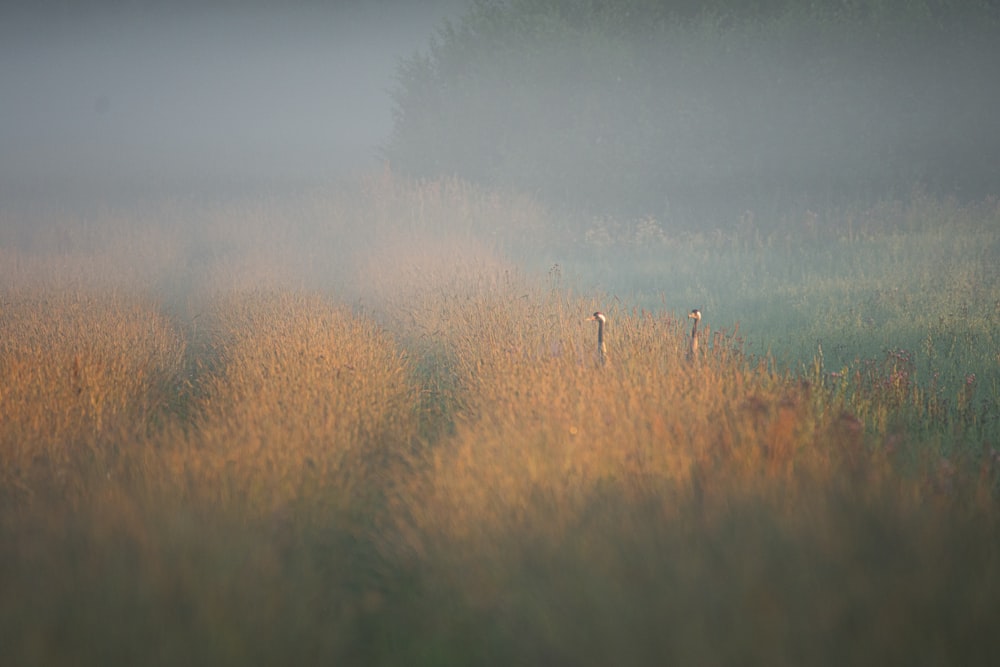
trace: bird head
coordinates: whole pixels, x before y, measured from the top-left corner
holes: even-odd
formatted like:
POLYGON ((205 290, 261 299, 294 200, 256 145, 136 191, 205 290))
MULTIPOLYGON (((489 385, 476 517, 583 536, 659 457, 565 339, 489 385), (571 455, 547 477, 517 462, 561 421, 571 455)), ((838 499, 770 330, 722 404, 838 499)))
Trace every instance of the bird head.
POLYGON ((598 321, 602 323, 602 324, 606 322, 606 316, 602 312, 598 311, 593 313, 591 317, 586 318, 586 321, 598 321))
POLYGON ((688 317, 699 321, 701 320, 701 313, 699 309, 695 308, 689 313, 688 317))

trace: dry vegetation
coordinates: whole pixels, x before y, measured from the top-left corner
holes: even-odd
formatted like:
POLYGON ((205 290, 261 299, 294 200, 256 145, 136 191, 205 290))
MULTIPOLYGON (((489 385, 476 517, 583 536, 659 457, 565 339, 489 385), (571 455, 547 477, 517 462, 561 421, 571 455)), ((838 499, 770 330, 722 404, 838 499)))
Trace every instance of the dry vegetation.
MULTIPOLYGON (((0 578, 0 641, 8 664, 317 664, 716 664, 989 663, 1000 650, 991 628, 1000 598, 998 362, 990 333, 952 351, 948 362, 976 379, 949 385, 896 346, 832 372, 821 359, 788 373, 778 351, 750 355, 744 335, 768 336, 707 323, 698 359, 685 358, 689 302, 654 308, 568 288, 555 268, 542 278, 508 261, 533 229, 559 230, 530 200, 479 192, 458 182, 403 184, 385 172, 354 191, 319 192, 296 200, 214 208, 165 207, 143 218, 111 213, 0 233, 0 578), (608 365, 596 364, 596 330, 584 317, 598 308, 608 313, 608 365)), ((774 245, 662 235, 659 251, 722 252, 751 269, 774 245)), ((946 272, 941 284, 961 299, 996 299, 995 286, 960 292, 946 272)), ((996 218, 985 217, 975 235, 996 247, 996 218)))

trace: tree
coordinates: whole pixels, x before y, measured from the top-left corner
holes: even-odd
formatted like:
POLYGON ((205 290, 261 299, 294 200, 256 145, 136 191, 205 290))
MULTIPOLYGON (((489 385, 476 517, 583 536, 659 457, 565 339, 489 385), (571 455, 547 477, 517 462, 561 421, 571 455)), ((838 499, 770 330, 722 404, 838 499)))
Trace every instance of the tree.
POLYGON ((676 2, 579 0, 478 1, 458 23, 444 25, 427 49, 400 64, 394 96, 394 129, 384 153, 398 169, 421 176, 444 173, 533 192, 553 204, 591 213, 734 221, 744 209, 799 204, 823 206, 885 195, 917 184, 979 197, 1000 180, 1000 84, 994 73, 1000 64, 1000 12, 994 3, 884 0, 794 2, 787 0, 676 2))

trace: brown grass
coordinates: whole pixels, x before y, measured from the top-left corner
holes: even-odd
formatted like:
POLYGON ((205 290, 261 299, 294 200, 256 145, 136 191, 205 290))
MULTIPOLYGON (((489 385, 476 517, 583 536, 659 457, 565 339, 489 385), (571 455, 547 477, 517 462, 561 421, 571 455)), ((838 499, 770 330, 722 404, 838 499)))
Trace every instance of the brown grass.
POLYGON ((235 505, 240 511, 263 517, 293 507, 315 507, 330 503, 346 507, 348 500, 369 505, 377 500, 371 494, 393 478, 393 461, 408 449, 413 432, 416 395, 408 378, 408 363, 389 338, 368 321, 318 295, 281 292, 235 294, 213 304, 212 311, 203 316, 210 331, 213 369, 199 380, 192 418, 178 433, 167 433, 161 448, 171 480, 181 480, 181 494, 220 507, 235 505))
POLYGON ((0 319, 0 414, 4 414, 0 436, 2 487, 5 502, 16 506, 53 495, 75 501, 87 494, 90 485, 119 477, 144 476, 146 452, 123 443, 143 442, 169 409, 180 378, 185 343, 171 325, 147 300, 115 295, 28 289, 6 292, 0 319))
POLYGON ((56 233, 57 244, 37 230, 0 248, 5 287, 0 318, 0 642, 12 664, 216 664, 340 662, 350 664, 851 664, 861 662, 988 664, 999 649, 991 626, 1000 592, 997 507, 1000 460, 985 421, 993 414, 972 380, 952 407, 927 401, 909 358, 897 352, 833 378, 818 361, 812 372, 786 373, 770 355, 750 355, 741 336, 715 325, 707 309, 698 359, 686 359, 689 305, 649 312, 603 295, 581 295, 518 269, 498 251, 509 242, 483 233, 508 215, 527 230, 541 214, 526 202, 489 196, 456 182, 406 184, 384 172, 346 200, 309 199, 282 218, 280 207, 240 207, 229 219, 218 210, 191 214, 207 226, 135 235, 181 254, 174 266, 143 245, 154 275, 139 279, 123 250, 82 263, 107 237, 56 233), (608 314, 606 366, 597 362, 595 325, 583 319, 598 308, 608 314))

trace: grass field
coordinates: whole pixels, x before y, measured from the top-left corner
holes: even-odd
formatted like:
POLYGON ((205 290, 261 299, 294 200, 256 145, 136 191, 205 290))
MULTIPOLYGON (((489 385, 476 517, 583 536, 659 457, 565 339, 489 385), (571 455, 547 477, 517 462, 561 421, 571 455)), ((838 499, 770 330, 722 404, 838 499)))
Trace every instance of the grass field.
POLYGON ((0 643, 6 664, 737 664, 992 664, 1000 655, 994 626, 1000 607, 1000 211, 995 200, 967 207, 921 195, 873 208, 759 221, 747 214, 734 231, 679 234, 655 220, 574 225, 523 197, 478 190, 455 180, 409 183, 383 172, 353 186, 253 201, 161 203, 142 211, 0 211, 0 643), (607 312, 608 364, 598 365, 593 311, 607 312), (690 308, 705 312, 698 355, 687 359, 690 308))

